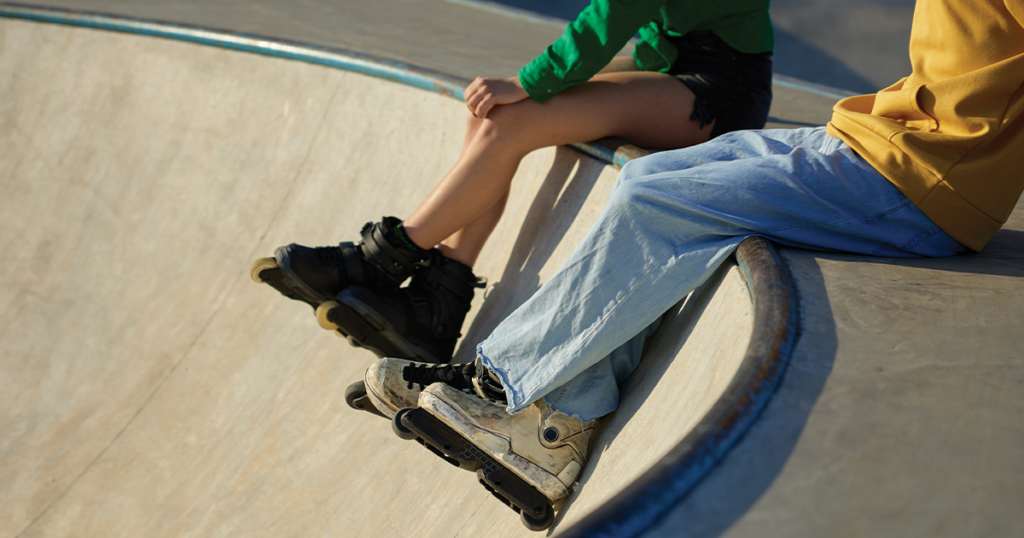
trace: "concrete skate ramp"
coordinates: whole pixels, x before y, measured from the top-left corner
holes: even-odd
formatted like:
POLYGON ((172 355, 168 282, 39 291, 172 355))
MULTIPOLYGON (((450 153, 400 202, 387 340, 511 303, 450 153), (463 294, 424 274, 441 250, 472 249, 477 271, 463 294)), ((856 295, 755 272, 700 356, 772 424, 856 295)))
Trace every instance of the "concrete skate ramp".
MULTIPOLYGON (((485 493, 473 474, 450 467, 418 445, 395 438, 386 420, 347 408, 342 396, 346 385, 361 378, 373 356, 318 328, 309 309, 249 280, 248 262, 292 241, 315 246, 354 238, 361 225, 385 214, 406 215, 456 160, 466 112, 442 76, 433 91, 329 67, 152 37, 0 18, 0 247, 6 255, 0 287, 0 536, 531 536, 513 512, 485 493)), ((644 364, 628 381, 622 406, 601 432, 577 492, 560 510, 552 532, 567 530, 632 484, 689 435, 732 388, 756 330, 747 275, 732 263, 668 314, 662 328, 649 343, 644 364)), ((492 283, 475 299, 456 358, 470 360, 474 344, 555 272, 603 207, 617 169, 565 147, 534 152, 520 166, 505 216, 476 269, 492 283)), ((708 468, 718 457, 705 455, 695 468, 708 468)), ((762 403, 775 382, 762 380, 762 403)))

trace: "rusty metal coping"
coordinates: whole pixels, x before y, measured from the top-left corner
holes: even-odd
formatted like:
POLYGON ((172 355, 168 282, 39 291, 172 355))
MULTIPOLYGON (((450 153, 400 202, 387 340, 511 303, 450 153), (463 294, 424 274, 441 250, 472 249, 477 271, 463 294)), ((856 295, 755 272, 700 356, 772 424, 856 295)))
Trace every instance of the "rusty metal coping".
MULTIPOLYGON (((650 529, 691 491, 726 455, 753 424, 778 386, 796 341, 798 328, 797 303, 793 281, 770 241, 760 237, 752 237, 740 243, 736 257, 747 282, 754 309, 754 331, 740 369, 720 399, 692 431, 648 471, 584 519, 558 535, 565 537, 590 536, 640 536, 650 529)), ((300 61, 363 74, 442 94, 460 100, 469 80, 397 61, 357 52, 282 39, 174 23, 58 8, 45 8, 12 3, 0 3, 0 17, 20 19, 164 38, 300 61)), ((572 145, 575 149, 617 168, 649 153, 620 139, 610 138, 572 145)))
POLYGON ((641 476, 599 508, 559 535, 563 538, 590 537, 633 537, 643 535, 696 487, 725 457, 754 423, 778 387, 796 342, 798 331, 798 303, 792 277, 771 242, 762 237, 751 237, 741 243, 736 253, 736 259, 747 283, 754 311, 753 333, 740 368, 721 397, 690 433, 641 476))

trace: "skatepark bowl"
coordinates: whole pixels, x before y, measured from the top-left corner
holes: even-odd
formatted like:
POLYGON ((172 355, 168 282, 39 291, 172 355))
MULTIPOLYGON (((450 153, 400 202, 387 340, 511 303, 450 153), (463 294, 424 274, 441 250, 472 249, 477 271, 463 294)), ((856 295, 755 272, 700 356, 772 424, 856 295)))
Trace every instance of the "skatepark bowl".
MULTIPOLYGON (((248 263, 287 243, 326 245, 353 239, 364 222, 409 213, 457 159, 465 114, 461 78, 362 53, 198 27, 62 10, 0 4, 0 245, 6 253, 0 299, 0 536, 531 536, 514 512, 484 492, 473 474, 453 468, 417 444, 397 439, 386 420, 347 408, 342 395, 375 357, 318 328, 311 310, 249 280, 248 263)), ((831 466, 803 455, 819 428, 813 419, 830 370, 842 364, 846 324, 836 331, 823 281, 844 258, 778 251, 767 241, 752 238, 714 277, 667 313, 661 327, 646 345, 644 361, 623 386, 621 407, 604 422, 575 492, 559 509, 549 536, 676 536, 685 520, 713 535, 751 528, 756 501, 772 502, 775 487, 791 488, 787 464, 831 466), (746 451, 764 420, 785 435, 767 443, 766 462, 746 451), (775 396, 788 361, 799 358, 797 396, 775 396), (739 499, 731 504, 699 497, 709 479, 715 495, 739 499), (816 337, 803 355, 795 350, 799 330, 816 337), (709 504, 713 519, 695 520, 693 514, 709 504)), ((557 271, 599 213, 622 163, 645 151, 613 140, 532 152, 518 169, 505 215, 474 269, 490 283, 474 300, 455 359, 471 361, 477 342, 557 271)), ((1021 411, 1020 365, 1002 361, 1006 409, 994 421, 1021 411)), ((987 456, 1010 463, 1022 429, 1007 419, 987 456)), ((996 511, 1019 506, 1020 484, 1004 484, 996 511)), ((920 409, 914 419, 924 431, 935 417, 920 409)), ((1002 515, 1000 529, 1019 529, 1020 519, 1002 515)), ((931 459, 948 469, 961 453, 931 459)), ((1021 242, 1017 235, 1002 238, 1011 253, 1021 242)), ((798 99, 782 91, 776 98, 781 107, 798 99)), ((1020 478, 1020 461, 1000 469, 1020 478)))

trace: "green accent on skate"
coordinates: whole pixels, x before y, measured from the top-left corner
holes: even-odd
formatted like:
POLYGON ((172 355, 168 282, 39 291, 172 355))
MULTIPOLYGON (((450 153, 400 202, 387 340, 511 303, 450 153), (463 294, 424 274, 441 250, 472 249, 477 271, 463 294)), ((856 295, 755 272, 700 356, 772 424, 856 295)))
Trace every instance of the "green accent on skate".
POLYGON ((418 253, 425 253, 427 250, 415 244, 408 236, 404 228, 404 223, 400 223, 394 227, 393 231, 396 239, 406 248, 418 253))

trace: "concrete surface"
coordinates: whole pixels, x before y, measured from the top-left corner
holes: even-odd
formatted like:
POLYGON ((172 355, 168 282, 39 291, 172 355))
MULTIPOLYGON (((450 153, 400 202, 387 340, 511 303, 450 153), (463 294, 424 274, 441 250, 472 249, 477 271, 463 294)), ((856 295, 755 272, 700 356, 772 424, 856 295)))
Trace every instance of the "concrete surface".
MULTIPOLYGON (((385 420, 348 409, 342 397, 346 385, 359 379, 373 357, 318 328, 310 310, 248 280, 247 263, 284 243, 327 244, 353 237, 362 223, 386 213, 407 214, 457 157, 464 113, 461 103, 439 95, 328 68, 159 39, 0 19, 0 93, 8 97, 0 108, 1 247, 8 255, 0 297, 0 536, 312 536, 525 536, 517 515, 487 494, 470 473, 451 468, 418 445, 396 439, 385 420)), ((745 282, 734 265, 727 268, 668 316, 663 330, 650 341, 645 365, 630 379, 622 410, 603 427, 577 493, 561 508, 554 530, 570 525, 627 484, 683 437, 717 400, 743 356, 751 332, 751 306, 745 282)), ((520 169, 507 213, 476 268, 493 283, 473 304, 458 357, 467 360, 476 341, 555 272, 600 211, 617 171, 564 147, 532 153, 520 169)))
POLYGON ((880 259, 782 249, 798 284, 804 327, 785 379, 764 414, 722 465, 651 534, 666 537, 762 537, 881 536, 950 537, 1024 536, 1024 378, 1024 208, 1019 203, 1016 212, 981 253, 934 260, 880 259))

